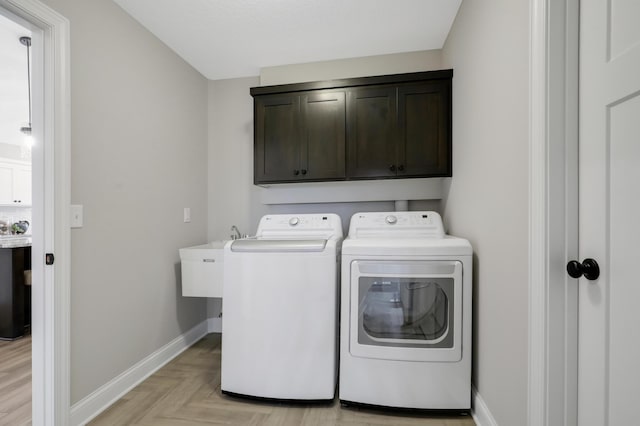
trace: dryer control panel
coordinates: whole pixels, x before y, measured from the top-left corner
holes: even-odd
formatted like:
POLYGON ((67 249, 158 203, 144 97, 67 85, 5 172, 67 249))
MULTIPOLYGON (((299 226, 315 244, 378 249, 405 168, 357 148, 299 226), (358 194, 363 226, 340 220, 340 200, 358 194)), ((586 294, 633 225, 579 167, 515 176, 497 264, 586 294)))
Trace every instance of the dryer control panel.
POLYGON ((370 237, 381 238, 443 238, 445 233, 441 217, 437 212, 429 211, 379 212, 357 213, 352 216, 349 229, 349 238, 365 238, 370 237))

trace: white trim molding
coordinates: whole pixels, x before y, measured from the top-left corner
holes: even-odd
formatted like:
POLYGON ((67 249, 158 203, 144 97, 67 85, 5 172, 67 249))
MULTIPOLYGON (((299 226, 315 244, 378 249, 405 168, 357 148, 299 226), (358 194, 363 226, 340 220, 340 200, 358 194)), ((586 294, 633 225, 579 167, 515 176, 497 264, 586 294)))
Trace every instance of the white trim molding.
POLYGON ((576 331, 577 309, 577 286, 568 279, 565 269, 566 261, 574 256, 577 249, 577 162, 578 136, 577 132, 578 66, 579 0, 530 0, 530 62, 529 217, 529 351, 528 374, 528 426, 563 425, 570 426, 575 424, 577 383, 576 372, 577 358, 576 331))
POLYGON ((69 53, 70 47, 69 20, 37 0, 0 0, 0 6, 26 22, 33 28, 33 59, 34 63, 33 86, 33 123, 34 137, 39 146, 34 148, 34 183, 33 218, 35 223, 32 250, 34 278, 33 292, 32 349, 32 423, 36 425, 68 425, 70 385, 69 375, 70 247, 69 214, 70 186, 70 66, 69 53), (54 266, 44 266, 44 253, 54 253, 57 259, 54 266))
POLYGON ((472 404, 473 408, 471 414, 476 426, 498 426, 498 424, 491 413, 488 407, 478 392, 474 385, 472 388, 472 404))
POLYGON ((208 321, 205 320, 140 361, 75 404, 71 408, 71 426, 84 425, 90 421, 139 384, 195 343, 208 334, 208 321))
POLYGON ((546 362, 547 340, 546 335, 547 245, 547 191, 546 171, 547 113, 547 0, 530 0, 530 48, 529 95, 530 99, 529 146, 529 289, 529 350, 528 373, 528 426, 540 426, 546 424, 546 362))

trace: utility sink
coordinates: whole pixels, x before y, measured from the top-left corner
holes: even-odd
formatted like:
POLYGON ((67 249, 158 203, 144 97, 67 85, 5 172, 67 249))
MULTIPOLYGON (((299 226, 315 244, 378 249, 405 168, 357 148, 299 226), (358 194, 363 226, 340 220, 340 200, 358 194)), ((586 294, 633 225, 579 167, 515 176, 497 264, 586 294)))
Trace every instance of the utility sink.
POLYGON ((223 291, 224 265, 224 247, 229 240, 217 240, 206 244, 179 249, 181 261, 182 287, 182 295, 188 297, 222 297, 223 291))

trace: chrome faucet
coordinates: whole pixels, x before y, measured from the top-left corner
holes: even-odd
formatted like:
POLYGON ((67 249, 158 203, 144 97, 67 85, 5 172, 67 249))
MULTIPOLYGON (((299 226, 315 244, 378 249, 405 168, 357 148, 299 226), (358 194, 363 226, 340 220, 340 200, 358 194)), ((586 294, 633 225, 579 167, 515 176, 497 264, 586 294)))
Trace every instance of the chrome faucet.
POLYGON ((231 235, 231 238, 235 240, 235 239, 239 239, 243 237, 242 236, 238 228, 234 225, 231 226, 231 231, 236 233, 231 235))

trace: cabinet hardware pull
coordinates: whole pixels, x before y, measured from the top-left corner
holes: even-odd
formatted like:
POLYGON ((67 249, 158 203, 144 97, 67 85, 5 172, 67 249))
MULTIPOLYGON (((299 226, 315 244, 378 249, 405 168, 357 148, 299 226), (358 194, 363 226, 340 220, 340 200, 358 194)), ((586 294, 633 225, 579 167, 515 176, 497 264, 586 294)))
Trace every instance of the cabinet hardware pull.
POLYGON ((404 171, 404 165, 399 165, 398 167, 398 171, 404 171))
POLYGON ((306 169, 302 169, 301 172, 304 176, 305 175, 307 174, 307 170, 306 169))
POLYGON ((396 166, 394 165, 390 165, 389 168, 390 171, 395 172, 396 168, 396 166))
POLYGON ((294 170, 294 175, 297 175, 295 176, 299 175, 299 170, 294 170))

